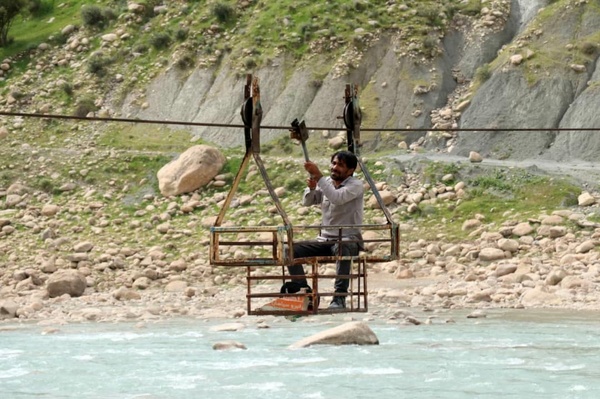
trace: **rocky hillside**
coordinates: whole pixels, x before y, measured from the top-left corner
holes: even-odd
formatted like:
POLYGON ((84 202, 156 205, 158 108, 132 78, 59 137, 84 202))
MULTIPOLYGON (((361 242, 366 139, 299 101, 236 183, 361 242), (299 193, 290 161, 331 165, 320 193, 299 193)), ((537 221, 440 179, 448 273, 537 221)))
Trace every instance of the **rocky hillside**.
MULTIPOLYGON (((584 0, 550 0, 343 1, 317 5, 309 2, 286 6, 261 1, 217 2, 188 1, 150 2, 105 1, 101 15, 74 14, 79 23, 70 21, 29 51, 6 58, 3 63, 4 87, 0 103, 5 111, 93 114, 104 116, 240 124, 239 113, 245 74, 252 71, 261 81, 265 125, 287 125, 295 118, 305 119, 308 126, 340 127, 343 90, 346 82, 360 85, 365 127, 442 129, 428 134, 420 132, 374 132, 367 139, 366 149, 379 149, 405 141, 413 148, 426 147, 464 156, 474 149, 487 157, 525 159, 535 158, 595 160, 595 132, 553 132, 545 129, 594 127, 597 116, 592 107, 584 106, 594 101, 600 10, 596 2, 584 0), (505 132, 443 132, 450 128, 501 128, 505 132), (515 128, 540 128, 539 132, 510 132, 515 128)), ((193 135, 221 146, 238 146, 242 141, 239 131, 199 127, 192 130, 193 135)), ((264 142, 285 135, 280 131, 263 131, 264 142)), ((27 122, 5 123, 8 129, 26 126, 27 122)), ((56 6, 64 8, 81 6, 82 0, 56 6)))

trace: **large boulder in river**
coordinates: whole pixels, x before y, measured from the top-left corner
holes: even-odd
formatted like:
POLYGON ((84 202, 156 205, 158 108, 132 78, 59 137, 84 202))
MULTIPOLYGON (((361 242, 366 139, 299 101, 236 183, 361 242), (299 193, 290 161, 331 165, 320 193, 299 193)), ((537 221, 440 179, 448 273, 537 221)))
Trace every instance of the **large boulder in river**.
POLYGON ((47 289, 48 293, 51 298, 60 296, 66 294, 70 295, 72 297, 79 297, 84 293, 86 286, 86 281, 85 276, 75 270, 59 270, 51 275, 48 279, 47 284, 47 289))
POLYGON ((176 159, 169 163, 159 170, 157 175, 159 183, 159 189, 164 196, 171 196, 193 191, 209 183, 220 171, 225 164, 226 160, 220 151, 215 148, 205 145, 197 145, 190 148, 183 153, 176 159))
POLYGON ((365 322, 349 322, 334 328, 327 330, 306 338, 295 343, 289 347, 293 349, 306 347, 319 344, 324 345, 379 345, 379 340, 375 334, 365 322))

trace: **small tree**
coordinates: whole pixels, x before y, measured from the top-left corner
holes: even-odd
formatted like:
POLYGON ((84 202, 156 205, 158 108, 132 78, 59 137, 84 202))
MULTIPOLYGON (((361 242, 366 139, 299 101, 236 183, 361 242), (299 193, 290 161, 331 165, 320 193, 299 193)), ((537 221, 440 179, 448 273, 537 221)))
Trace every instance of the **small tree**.
POLYGON ((14 18, 22 12, 26 10, 28 5, 28 0, 0 0, 0 48, 5 46, 9 43, 8 33, 14 18))

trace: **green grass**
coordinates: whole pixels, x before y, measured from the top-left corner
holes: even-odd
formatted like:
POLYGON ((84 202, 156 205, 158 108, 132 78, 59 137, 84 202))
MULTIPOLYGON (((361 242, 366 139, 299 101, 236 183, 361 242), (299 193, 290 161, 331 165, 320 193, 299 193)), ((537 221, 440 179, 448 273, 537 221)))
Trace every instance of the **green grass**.
MULTIPOLYGON (((192 136, 188 131, 182 130, 173 130, 165 127, 149 124, 136 124, 132 125, 120 124, 115 126, 111 126, 104 131, 101 136, 98 143, 101 147, 115 148, 124 150, 143 151, 178 152, 183 152, 192 145, 191 140, 192 136)), ((202 144, 198 142, 194 144, 202 144)))
MULTIPOLYGON (((528 217, 537 217, 542 209, 562 209, 577 206, 577 197, 582 189, 566 181, 533 175, 523 171, 508 171, 499 169, 481 174, 470 179, 464 178, 467 183, 467 197, 457 203, 453 202, 445 203, 441 202, 436 205, 421 205, 418 213, 414 215, 404 215, 402 220, 414 220, 419 227, 421 233, 415 238, 436 239, 440 233, 444 235, 445 240, 453 242, 465 240, 470 232, 462 230, 462 225, 466 220, 474 218, 477 213, 485 215, 484 224, 490 224, 499 228, 502 222, 506 220, 507 215, 515 215, 522 219, 528 217)), ((406 237, 410 242, 413 237, 406 237)))
POLYGON ((80 21, 79 11, 82 4, 93 3, 88 0, 72 0, 64 3, 57 0, 45 0, 49 3, 53 3, 52 11, 39 17, 33 16, 18 16, 14 22, 8 36, 15 39, 9 46, 0 49, 0 58, 10 57, 23 52, 28 49, 34 48, 41 43, 46 42, 50 36, 59 34, 62 28, 74 22, 80 21), (66 4, 60 8, 59 4, 66 4))

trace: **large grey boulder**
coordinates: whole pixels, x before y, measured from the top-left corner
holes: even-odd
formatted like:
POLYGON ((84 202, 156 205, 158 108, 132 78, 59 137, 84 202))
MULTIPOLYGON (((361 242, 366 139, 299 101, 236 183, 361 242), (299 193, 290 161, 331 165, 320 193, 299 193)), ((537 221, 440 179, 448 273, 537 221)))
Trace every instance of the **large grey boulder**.
POLYGON ((171 196, 194 191, 210 182, 221 170, 227 160, 220 151, 213 147, 205 145, 198 145, 188 149, 176 159, 166 165, 158 171, 157 175, 159 183, 159 189, 164 196, 171 196))
POLYGON ((365 322, 350 322, 316 334, 299 341, 289 347, 293 349, 302 348, 314 345, 379 345, 379 340, 375 334, 365 322))
POLYGON ((51 298, 60 296, 66 294, 70 295, 72 297, 79 297, 84 293, 86 286, 86 281, 85 276, 75 270, 59 270, 51 275, 48 279, 47 284, 47 289, 48 293, 51 298))

